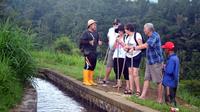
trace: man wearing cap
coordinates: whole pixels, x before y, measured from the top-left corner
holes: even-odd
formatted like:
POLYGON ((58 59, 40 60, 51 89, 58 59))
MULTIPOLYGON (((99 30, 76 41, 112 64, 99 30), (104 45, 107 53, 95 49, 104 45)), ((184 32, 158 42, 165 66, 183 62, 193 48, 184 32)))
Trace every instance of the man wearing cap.
POLYGON ((164 87, 165 98, 165 102, 168 103, 173 103, 173 106, 177 107, 176 106, 176 99, 175 101, 177 86, 178 86, 179 76, 179 59, 175 53, 174 54, 174 50, 175 46, 173 42, 167 42, 161 47, 166 50, 165 51, 165 52, 168 57, 166 62, 166 66, 164 68, 164 74, 162 83, 164 87))
POLYGON ((114 51, 115 51, 113 47, 115 42, 116 38, 118 35, 115 31, 118 27, 120 23, 120 20, 119 19, 115 19, 113 23, 113 27, 110 28, 107 35, 108 39, 109 43, 108 41, 109 47, 108 56, 107 60, 106 69, 106 73, 104 78, 103 81, 104 86, 106 86, 107 81, 111 72, 113 65, 113 57, 114 51))
POLYGON ((102 45, 102 40, 101 42, 100 37, 97 31, 97 28, 96 21, 95 21, 92 19, 91 18, 88 22, 87 26, 88 28, 82 35, 80 39, 80 47, 82 52, 83 52, 85 59, 85 64, 83 72, 83 84, 86 85, 90 86, 93 85, 97 85, 93 80, 94 70, 96 65, 97 57, 97 53, 96 51, 97 45, 102 45))
POLYGON ((147 48, 146 49, 146 53, 147 61, 145 70, 145 74, 144 81, 143 90, 141 96, 138 98, 142 99, 145 99, 147 91, 149 87, 149 82, 152 81, 156 83, 157 83, 157 102, 160 103, 162 102, 162 75, 163 63, 164 59, 163 58, 163 54, 161 46, 161 40, 159 34, 156 32, 152 23, 146 23, 144 26, 144 32, 148 37, 148 38, 147 42, 138 46, 134 47, 133 46, 133 50, 139 50, 147 48))

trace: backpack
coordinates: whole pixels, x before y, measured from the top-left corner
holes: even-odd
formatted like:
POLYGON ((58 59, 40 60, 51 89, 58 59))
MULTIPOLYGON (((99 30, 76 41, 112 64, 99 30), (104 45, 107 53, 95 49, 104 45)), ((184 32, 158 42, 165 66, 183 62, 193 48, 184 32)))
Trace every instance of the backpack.
MULTIPOLYGON (((135 32, 134 35, 134 39, 136 43, 137 47, 139 45, 136 39, 136 36, 137 32, 135 32)), ((145 41, 143 37, 142 38, 142 43, 145 43, 145 41)), ((142 53, 146 51, 146 49, 142 49, 142 51, 141 49, 142 53)))

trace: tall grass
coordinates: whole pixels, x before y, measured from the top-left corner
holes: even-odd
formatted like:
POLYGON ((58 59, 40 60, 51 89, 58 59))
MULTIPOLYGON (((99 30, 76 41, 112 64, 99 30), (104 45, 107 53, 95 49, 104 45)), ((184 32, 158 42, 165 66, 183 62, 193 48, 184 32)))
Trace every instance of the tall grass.
POLYGON ((31 42, 29 39, 29 35, 24 31, 19 28, 13 24, 11 24, 8 20, 4 23, 0 24, 0 112, 8 112, 10 108, 11 108, 17 103, 20 101, 23 93, 23 88, 26 83, 30 82, 35 75, 36 77, 36 68, 35 63, 31 55, 30 54, 31 42))
POLYGON ((28 34, 16 26, 13 25, 8 22, 10 21, 8 21, 5 23, 0 25, 0 56, 3 56, 8 58, 10 62, 10 65, 14 71, 16 71, 17 78, 21 81, 24 82, 32 80, 32 79, 36 74, 35 64, 32 57, 29 52, 31 47, 31 42, 29 37, 28 39, 28 34))
POLYGON ((20 100, 22 96, 23 91, 23 87, 22 85, 16 77, 15 78, 16 73, 10 66, 9 60, 4 57, 5 58, 0 57, 1 62, 0 63, 0 69, 1 67, 0 72, 0 112, 4 112, 5 110, 5 112, 9 111, 9 110, 13 105, 14 104, 20 101, 20 100))

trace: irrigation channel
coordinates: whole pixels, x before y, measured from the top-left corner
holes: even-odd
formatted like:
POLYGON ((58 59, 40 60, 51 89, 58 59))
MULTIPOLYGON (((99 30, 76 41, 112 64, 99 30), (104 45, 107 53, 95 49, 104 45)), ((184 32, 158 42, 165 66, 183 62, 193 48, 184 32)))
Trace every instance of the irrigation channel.
POLYGON ((63 91, 53 84, 52 83, 45 80, 39 78, 35 78, 34 80, 36 89, 37 91, 37 98, 38 96, 37 103, 37 112, 101 112, 98 109, 93 107, 87 106, 87 104, 85 104, 85 102, 73 96, 70 92, 64 91, 63 91))

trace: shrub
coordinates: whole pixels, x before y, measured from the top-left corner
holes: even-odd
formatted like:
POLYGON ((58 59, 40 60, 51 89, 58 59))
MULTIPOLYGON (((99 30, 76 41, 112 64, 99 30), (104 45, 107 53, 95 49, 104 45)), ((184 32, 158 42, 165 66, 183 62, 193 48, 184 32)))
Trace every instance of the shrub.
POLYGON ((76 47, 74 43, 69 39, 69 37, 64 36, 62 37, 57 38, 55 42, 54 43, 54 47, 55 51, 58 51, 63 53, 72 54, 77 51, 73 49, 77 48, 76 47))
POLYGON ((36 68, 35 63, 32 57, 29 52, 30 52, 31 45, 31 41, 27 33, 22 30, 16 26, 11 24, 7 21, 6 23, 0 25, 0 55, 1 57, 5 57, 9 60, 10 66, 16 73, 17 77, 16 78, 21 81, 24 82, 30 81, 36 74, 36 68))
POLYGON ((5 58, 0 57, 1 62, 0 65, 0 69, 1 67, 0 72, 0 110, 1 112, 8 111, 8 109, 12 107, 13 105, 14 104, 18 102, 21 98, 23 90, 22 84, 20 84, 16 77, 16 72, 10 67, 9 60, 4 57, 5 58))

